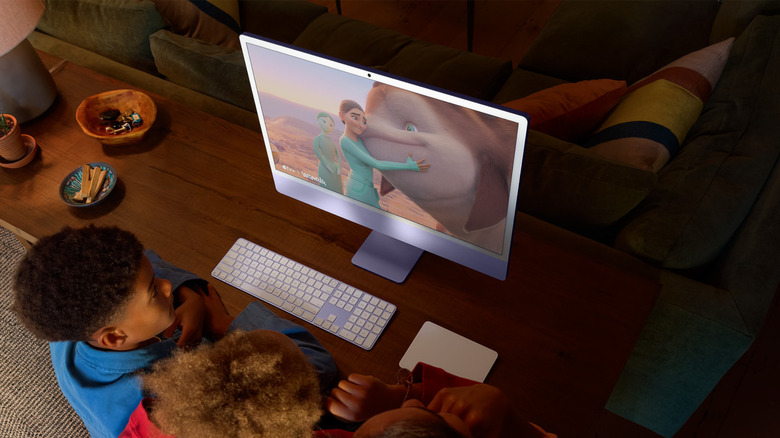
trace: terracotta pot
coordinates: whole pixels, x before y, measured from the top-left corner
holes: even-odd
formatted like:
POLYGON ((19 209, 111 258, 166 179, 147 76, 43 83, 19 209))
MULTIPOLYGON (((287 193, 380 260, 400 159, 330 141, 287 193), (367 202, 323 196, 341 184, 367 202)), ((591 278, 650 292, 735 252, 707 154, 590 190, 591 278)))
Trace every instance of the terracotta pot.
POLYGON ((0 116, 4 116, 8 125, 13 124, 11 131, 0 139, 0 157, 9 162, 14 162, 24 157, 26 153, 26 148, 21 135, 21 130, 18 122, 13 116, 6 114, 0 116))

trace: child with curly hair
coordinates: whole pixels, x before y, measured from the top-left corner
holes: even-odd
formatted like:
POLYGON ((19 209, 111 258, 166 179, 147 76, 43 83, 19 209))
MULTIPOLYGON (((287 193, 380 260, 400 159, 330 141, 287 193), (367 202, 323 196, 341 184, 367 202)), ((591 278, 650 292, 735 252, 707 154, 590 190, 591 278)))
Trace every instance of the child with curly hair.
POLYGON ((61 389, 93 437, 116 437, 124 428, 131 414, 143 397, 137 372, 146 369, 159 359, 170 356, 176 348, 197 345, 205 332, 207 340, 217 340, 233 329, 267 329, 280 332, 296 343, 316 370, 323 389, 328 388, 338 373, 332 357, 309 332, 300 326, 277 316, 258 302, 253 302, 234 318, 227 313, 216 290, 204 280, 163 260, 152 250, 145 250, 134 234, 115 227, 92 226, 65 229, 36 243, 19 263, 14 279, 14 309, 22 323, 37 337, 49 341, 52 363, 61 389))
POLYGON ((232 332, 216 343, 202 346, 190 352, 179 351, 170 358, 157 362, 149 373, 142 375, 143 387, 154 398, 146 398, 133 413, 127 427, 119 438, 143 438, 175 436, 193 438, 207 438, 223 436, 293 438, 310 437, 313 429, 320 418, 322 398, 315 371, 298 347, 287 338, 277 332, 265 330, 246 332, 237 330, 232 332))
POLYGON ((252 332, 234 332, 211 346, 202 346, 193 352, 179 352, 172 358, 158 362, 144 378, 144 388, 155 398, 146 398, 137 408, 120 438, 205 438, 221 436, 268 438, 556 438, 556 436, 527 421, 512 408, 508 398, 499 388, 455 376, 442 369, 423 363, 418 364, 403 384, 387 384, 371 376, 351 374, 332 390, 324 406, 332 417, 324 417, 331 428, 321 429, 321 399, 311 367, 293 343, 276 333, 259 330, 252 332), (335 418, 351 424, 338 423, 335 418))

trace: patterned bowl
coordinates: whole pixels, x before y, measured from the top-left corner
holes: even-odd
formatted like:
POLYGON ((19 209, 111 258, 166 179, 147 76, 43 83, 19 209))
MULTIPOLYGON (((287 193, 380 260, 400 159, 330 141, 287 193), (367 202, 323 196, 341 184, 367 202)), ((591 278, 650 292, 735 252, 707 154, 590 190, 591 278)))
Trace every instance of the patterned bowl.
POLYGON ((102 187, 91 203, 75 200, 74 198, 81 188, 82 180, 82 168, 81 166, 69 173, 61 183, 59 189, 60 197, 67 205, 75 207, 87 207, 96 205, 103 201, 115 187, 117 179, 116 173, 113 167, 109 164, 102 162, 87 163, 92 167, 103 169, 107 171, 102 187))
POLYGON ((97 139, 105 145, 126 145, 140 142, 156 120, 157 109, 152 99, 144 93, 130 89, 119 89, 96 94, 85 99, 78 107, 76 113, 76 119, 85 134, 97 139), (102 113, 110 110, 117 110, 122 114, 128 114, 134 112, 140 115, 142 123, 128 132, 120 134, 109 134, 106 130, 105 122, 99 118, 102 113))

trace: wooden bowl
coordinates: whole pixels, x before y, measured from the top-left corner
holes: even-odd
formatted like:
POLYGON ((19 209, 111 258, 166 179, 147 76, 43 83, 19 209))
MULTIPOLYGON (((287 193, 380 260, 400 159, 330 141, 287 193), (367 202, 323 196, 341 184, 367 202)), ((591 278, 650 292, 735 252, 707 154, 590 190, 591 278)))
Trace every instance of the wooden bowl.
POLYGON ((139 91, 128 89, 121 89, 101 93, 86 98, 78 107, 76 113, 76 120, 84 132, 88 135, 107 145, 126 145, 140 142, 154 123, 157 111, 156 106, 150 97, 139 91), (106 123, 99 117, 101 113, 114 109, 119 110, 120 114, 138 113, 142 120, 142 124, 125 133, 117 134, 111 134, 106 131, 106 123))

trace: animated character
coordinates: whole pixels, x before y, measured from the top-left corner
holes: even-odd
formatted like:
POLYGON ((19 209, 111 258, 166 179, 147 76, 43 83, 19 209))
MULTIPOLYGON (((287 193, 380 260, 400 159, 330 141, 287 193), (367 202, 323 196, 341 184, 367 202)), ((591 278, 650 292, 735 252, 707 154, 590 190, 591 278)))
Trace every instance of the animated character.
POLYGON ((313 147, 316 155, 319 160, 318 175, 321 180, 321 186, 328 188, 339 193, 343 193, 343 188, 341 174, 341 160, 336 143, 328 134, 334 130, 334 122, 331 116, 324 112, 320 112, 317 116, 318 123, 321 129, 321 133, 313 140, 313 147))
POLYGON ((375 168, 381 171, 392 170, 411 170, 417 172, 426 172, 431 165, 423 164, 424 160, 414 161, 410 152, 404 162, 376 160, 367 150, 360 137, 366 129, 367 121, 364 110, 357 102, 350 100, 345 100, 340 103, 339 110, 339 117, 345 125, 345 130, 340 140, 340 144, 345 158, 351 169, 346 181, 346 190, 345 194, 355 199, 380 208, 378 201, 380 196, 373 184, 373 169, 375 168))
POLYGON ((511 178, 512 159, 517 129, 512 123, 478 113, 474 111, 383 84, 376 84, 367 97, 366 108, 372 123, 362 136, 369 154, 381 160, 413 153, 436 161, 437 165, 425 179, 411 172, 383 171, 382 195, 396 187, 439 222, 451 234, 496 252, 501 252, 506 218, 511 178))

